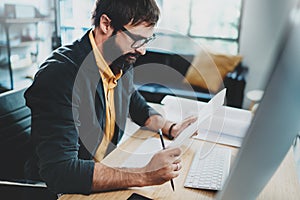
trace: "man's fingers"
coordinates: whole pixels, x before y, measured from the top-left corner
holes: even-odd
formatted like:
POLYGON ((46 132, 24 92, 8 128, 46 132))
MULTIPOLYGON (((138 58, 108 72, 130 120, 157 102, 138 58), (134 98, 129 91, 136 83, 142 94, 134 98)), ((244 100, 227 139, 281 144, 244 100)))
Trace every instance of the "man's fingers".
POLYGON ((186 128, 190 125, 196 121, 197 121, 198 118, 195 116, 191 116, 187 118, 182 121, 180 126, 177 128, 179 128, 177 133, 176 136, 186 128))
POLYGON ((179 163, 175 163, 177 164, 173 163, 172 165, 173 167, 173 171, 179 171, 182 167, 183 166, 179 163))
POLYGON ((172 163, 176 164, 181 162, 181 158, 180 157, 176 157, 176 160, 172 163))
POLYGON ((172 129, 172 136, 176 138, 181 132, 191 124, 197 121, 198 117, 196 116, 190 116, 186 118, 182 121, 182 122, 175 125, 172 129))
POLYGON ((195 122, 197 120, 197 116, 191 116, 189 117, 185 119, 184 118, 183 124, 186 125, 190 125, 190 124, 195 122))
POLYGON ((179 171, 172 171, 171 174, 172 179, 178 177, 180 173, 179 171))
POLYGON ((163 151, 168 155, 174 157, 180 156, 181 154, 181 149, 177 147, 175 148, 167 148, 163 151))
POLYGON ((182 124, 181 128, 179 132, 180 132, 184 129, 186 128, 193 123, 197 121, 198 118, 195 116, 191 116, 187 118, 182 122, 182 124))

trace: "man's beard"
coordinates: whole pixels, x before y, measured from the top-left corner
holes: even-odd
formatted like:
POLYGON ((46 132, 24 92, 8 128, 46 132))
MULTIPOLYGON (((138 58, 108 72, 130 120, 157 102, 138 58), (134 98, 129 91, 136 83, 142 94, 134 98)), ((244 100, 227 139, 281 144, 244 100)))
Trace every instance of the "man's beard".
POLYGON ((118 74, 122 69, 122 73, 125 74, 133 65, 136 61, 136 59, 141 55, 132 53, 128 53, 124 55, 122 55, 116 59, 111 63, 110 67, 114 74, 118 74))
POLYGON ((125 74, 128 69, 130 69, 136 61, 140 54, 136 53, 129 53, 122 55, 122 52, 120 48, 116 45, 115 41, 115 37, 114 36, 112 37, 104 43, 103 48, 103 55, 105 59, 112 62, 110 66, 114 74, 118 74, 122 69, 123 74, 125 74))

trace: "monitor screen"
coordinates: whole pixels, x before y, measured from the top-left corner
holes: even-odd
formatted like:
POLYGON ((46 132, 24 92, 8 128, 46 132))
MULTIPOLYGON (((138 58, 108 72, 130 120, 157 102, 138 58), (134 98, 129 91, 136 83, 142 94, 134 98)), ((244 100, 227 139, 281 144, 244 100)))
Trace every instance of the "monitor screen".
POLYGON ((300 80, 299 76, 300 72, 300 8, 298 4, 298 8, 294 8, 282 38, 280 45, 278 45, 278 53, 274 58, 273 69, 271 74, 262 99, 245 137, 234 164, 224 186, 223 190, 217 194, 217 199, 254 199, 258 196, 270 179, 280 164, 291 147, 294 140, 300 129, 300 80))

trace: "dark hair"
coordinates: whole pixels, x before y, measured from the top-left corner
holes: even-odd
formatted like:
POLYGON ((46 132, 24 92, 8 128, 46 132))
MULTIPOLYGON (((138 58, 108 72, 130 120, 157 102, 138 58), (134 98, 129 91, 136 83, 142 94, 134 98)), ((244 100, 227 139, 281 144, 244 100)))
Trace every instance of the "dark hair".
POLYGON ((96 0, 94 8, 92 12, 92 23, 95 27, 99 26, 100 20, 101 15, 106 14, 111 20, 111 24, 113 28, 119 30, 123 26, 128 23, 132 20, 132 25, 137 25, 143 22, 147 22, 149 26, 153 26, 158 22, 160 12, 155 0, 96 0))

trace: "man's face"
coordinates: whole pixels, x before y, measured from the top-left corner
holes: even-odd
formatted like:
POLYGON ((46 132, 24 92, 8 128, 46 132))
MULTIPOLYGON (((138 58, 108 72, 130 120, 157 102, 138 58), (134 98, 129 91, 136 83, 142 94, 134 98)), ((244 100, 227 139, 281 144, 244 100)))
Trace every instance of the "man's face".
POLYGON ((118 32, 118 37, 116 37, 116 43, 120 48, 124 56, 125 54, 126 56, 126 61, 133 64, 140 55, 144 55, 146 52, 146 44, 153 39, 153 37, 154 27, 152 26, 148 27, 146 23, 143 23, 137 26, 128 25, 130 24, 124 26, 123 29, 118 32))
POLYGON ((123 29, 118 31, 115 35, 112 35, 110 39, 105 42, 104 47, 104 51, 105 57, 109 58, 113 62, 118 60, 118 63, 123 62, 123 64, 128 65, 134 64, 139 56, 146 54, 146 44, 153 39, 154 26, 148 27, 146 23, 142 23, 136 26, 133 26, 129 23, 130 24, 124 25, 123 29))

